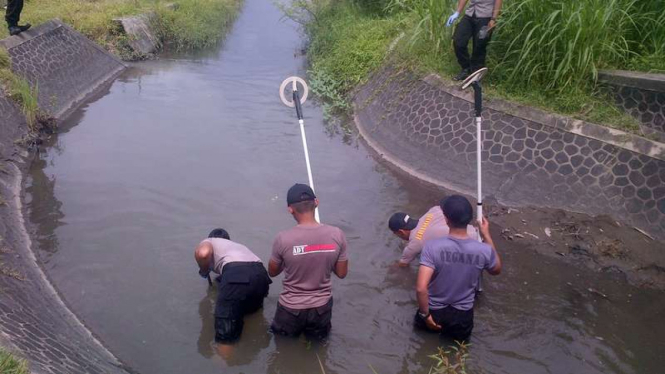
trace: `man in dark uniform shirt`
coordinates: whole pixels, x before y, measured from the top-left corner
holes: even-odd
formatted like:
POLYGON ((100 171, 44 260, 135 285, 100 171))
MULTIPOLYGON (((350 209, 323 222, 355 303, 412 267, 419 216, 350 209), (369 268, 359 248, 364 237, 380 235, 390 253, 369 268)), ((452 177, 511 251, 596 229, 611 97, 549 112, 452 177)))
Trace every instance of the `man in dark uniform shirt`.
POLYGON ((464 9, 467 2, 470 2, 454 33, 453 38, 456 57, 462 69, 460 73, 452 79, 460 81, 463 80, 473 72, 485 66, 486 50, 489 43, 492 31, 496 24, 496 20, 499 15, 502 4, 502 0, 459 0, 457 9, 455 13, 449 17, 446 26, 450 27, 459 16, 464 9), (471 56, 469 56, 468 47, 468 42, 473 37, 473 50, 471 56))

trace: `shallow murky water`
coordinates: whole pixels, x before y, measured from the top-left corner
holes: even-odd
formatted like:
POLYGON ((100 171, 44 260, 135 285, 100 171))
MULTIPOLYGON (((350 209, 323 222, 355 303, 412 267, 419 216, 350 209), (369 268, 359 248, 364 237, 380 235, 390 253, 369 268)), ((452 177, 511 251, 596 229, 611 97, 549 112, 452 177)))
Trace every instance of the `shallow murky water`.
MULTIPOLYGON (((227 361, 214 354, 212 313, 214 294, 198 276, 192 253, 194 246, 215 226, 227 227, 233 239, 246 244, 267 263, 274 234, 294 224, 286 211, 284 197, 288 186, 307 179, 295 114, 279 102, 276 89, 286 76, 303 73, 302 38, 294 24, 280 20, 281 14, 266 0, 248 0, 221 52, 206 57, 142 62, 122 75, 106 93, 77 113, 34 165, 27 198, 45 269, 70 306, 121 359, 140 373, 318 373, 322 364, 326 373, 396 373, 427 372, 439 341, 436 336, 414 331, 410 323, 415 309, 415 267, 403 271, 389 267, 398 257, 401 243, 387 231, 387 218, 398 209, 421 215, 439 196, 396 176, 372 159, 363 145, 329 133, 324 125, 320 108, 310 102, 305 107, 310 149, 323 221, 343 228, 349 240, 350 274, 346 280, 334 280, 333 332, 326 346, 311 346, 301 341, 277 340, 267 332, 281 288, 281 277, 274 283, 263 311, 247 318, 245 330, 232 358, 227 361)), ((639 290, 538 255, 531 250, 501 243, 506 273, 486 281, 486 291, 478 302, 471 352, 473 371, 479 373, 662 373, 665 299, 663 293, 639 290), (587 293, 589 287, 604 290, 609 300, 587 293)))

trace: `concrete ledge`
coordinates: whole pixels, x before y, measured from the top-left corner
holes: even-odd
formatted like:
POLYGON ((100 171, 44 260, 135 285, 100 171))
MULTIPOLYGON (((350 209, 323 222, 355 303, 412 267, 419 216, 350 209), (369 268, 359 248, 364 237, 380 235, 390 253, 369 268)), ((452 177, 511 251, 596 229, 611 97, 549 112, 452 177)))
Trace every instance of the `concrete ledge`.
POLYGON ((665 74, 658 74, 618 70, 600 70, 598 76, 600 82, 608 83, 613 85, 617 85, 633 87, 660 92, 665 92, 665 74))

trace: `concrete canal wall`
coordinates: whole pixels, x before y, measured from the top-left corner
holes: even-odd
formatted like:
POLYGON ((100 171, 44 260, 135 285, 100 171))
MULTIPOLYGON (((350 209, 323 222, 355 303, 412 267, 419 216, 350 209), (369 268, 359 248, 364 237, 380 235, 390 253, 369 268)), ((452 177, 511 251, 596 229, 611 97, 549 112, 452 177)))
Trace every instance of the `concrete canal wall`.
MULTIPOLYGON (((27 124, 19 106, 0 91, 0 237, 0 345, 29 361, 32 373, 127 373, 120 362, 101 344, 63 302, 38 264, 33 252, 32 243, 26 229, 22 204, 23 176, 30 165, 31 153, 22 139, 28 134, 27 124)), ((8 50, 15 72, 39 88, 39 107, 45 113, 60 120, 70 113, 84 100, 126 68, 121 62, 75 31, 58 21, 51 21, 23 34, 0 41, 0 45, 8 50)))
POLYGON ((661 142, 665 142, 665 74, 650 74, 638 72, 624 71, 601 71, 599 74, 599 80, 608 87, 610 91, 614 93, 617 105, 624 111, 640 121, 642 130, 661 142))
MULTIPOLYGON (((486 100, 483 115, 484 136, 482 157, 485 195, 504 204, 546 206, 593 214, 607 214, 622 222, 638 227, 661 239, 665 239, 665 146, 659 142, 600 126, 496 100, 486 100)), ((367 84, 358 89, 354 100, 356 124, 369 145, 390 162, 420 179, 458 191, 475 195, 476 181, 476 128, 473 119, 472 92, 463 92, 432 75, 422 79, 408 71, 387 67, 374 75, 367 84)))

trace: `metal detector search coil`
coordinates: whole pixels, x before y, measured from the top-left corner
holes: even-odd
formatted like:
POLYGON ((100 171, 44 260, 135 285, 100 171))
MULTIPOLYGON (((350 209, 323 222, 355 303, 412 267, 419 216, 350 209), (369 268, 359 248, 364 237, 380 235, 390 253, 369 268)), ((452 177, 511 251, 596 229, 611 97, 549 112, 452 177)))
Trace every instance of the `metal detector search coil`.
MULTIPOLYGON (((295 107, 301 134, 307 172, 308 176, 309 186, 315 191, 306 137, 304 123, 304 119, 302 107, 306 100, 308 95, 308 87, 305 81, 301 78, 295 76, 291 76, 283 81, 280 87, 280 99, 287 107, 295 107), (285 91, 290 83, 292 86, 292 95, 293 99, 290 102, 285 95, 285 91), (298 88, 298 84, 302 85, 303 95, 301 96, 298 88)), ((320 222, 319 209, 315 208, 315 218, 317 222, 320 222)))
POLYGON ((292 86, 292 90, 295 91, 297 90, 297 84, 299 83, 303 88, 302 95, 300 99, 300 103, 301 105, 305 103, 308 96, 309 89, 304 79, 296 76, 292 76, 284 80, 280 86, 279 92, 280 98, 284 105, 291 107, 295 107, 295 104, 293 100, 288 100, 285 95, 285 90, 290 83, 292 86))

